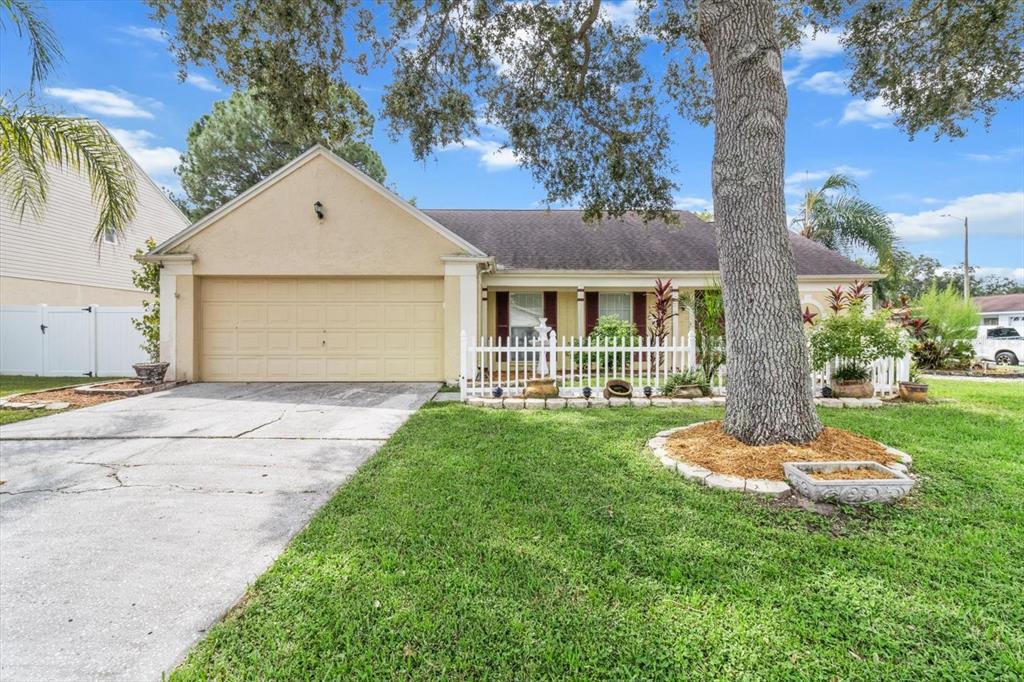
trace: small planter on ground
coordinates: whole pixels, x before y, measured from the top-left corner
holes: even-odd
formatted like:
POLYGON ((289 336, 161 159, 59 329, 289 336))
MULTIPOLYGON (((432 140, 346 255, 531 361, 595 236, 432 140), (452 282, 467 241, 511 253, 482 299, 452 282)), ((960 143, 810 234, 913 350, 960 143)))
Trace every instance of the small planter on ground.
POLYGON ((665 381, 662 387, 662 393, 666 396, 676 398, 690 399, 704 397, 711 393, 701 370, 686 370, 688 371, 670 374, 665 381))
POLYGON ((138 379, 142 384, 152 386, 162 384, 169 366, 169 362, 150 362, 148 363, 140 363, 132 364, 138 379))
POLYGON ((860 366, 852 365, 837 369, 832 376, 832 392, 835 397, 842 398, 871 398, 874 394, 874 385, 869 379, 868 369, 860 366))
POLYGON ((828 462, 787 462, 783 464, 787 480, 796 492, 814 501, 835 502, 850 504, 883 503, 894 502, 909 493, 915 481, 903 472, 882 465, 874 461, 832 461, 828 462))
POLYGON ((606 384, 603 394, 607 400, 614 397, 625 398, 630 398, 633 393, 633 387, 631 383, 623 379, 611 379, 606 384))

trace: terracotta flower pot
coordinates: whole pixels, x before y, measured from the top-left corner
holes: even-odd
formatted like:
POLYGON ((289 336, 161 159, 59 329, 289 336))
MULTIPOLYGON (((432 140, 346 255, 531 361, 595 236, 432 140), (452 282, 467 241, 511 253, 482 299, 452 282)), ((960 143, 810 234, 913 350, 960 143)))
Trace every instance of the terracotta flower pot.
POLYGON ((168 362, 158 362, 154 363, 137 363, 132 365, 140 382, 147 385, 154 385, 163 383, 169 364, 168 362))
POLYGON ((631 397, 633 390, 632 383, 623 379, 612 379, 607 382, 603 393, 605 398, 618 397, 631 397))
POLYGON ((902 400, 913 402, 927 402, 928 384, 911 382, 899 382, 899 395, 902 400))
POLYGON ((874 394, 874 387, 872 382, 866 381, 837 380, 833 382, 832 389, 834 396, 840 398, 871 398, 874 394))

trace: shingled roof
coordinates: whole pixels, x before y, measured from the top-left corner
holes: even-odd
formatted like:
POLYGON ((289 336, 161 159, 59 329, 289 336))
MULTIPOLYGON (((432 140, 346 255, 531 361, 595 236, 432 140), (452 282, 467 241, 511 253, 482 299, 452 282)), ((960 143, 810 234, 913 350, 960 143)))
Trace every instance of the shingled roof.
POLYGON ((979 308, 982 313, 1001 312, 1014 312, 1024 310, 1024 294, 1004 294, 997 295, 974 297, 973 301, 979 308))
MULTIPOLYGON (((499 269, 631 271, 717 271, 718 263, 714 225, 702 220, 691 212, 679 211, 681 225, 668 225, 660 221, 645 224, 638 216, 630 215, 593 224, 585 224, 579 210, 480 210, 436 209, 422 211, 436 221, 494 258, 499 269)), ((799 275, 838 275, 853 276, 872 275, 872 271, 806 238, 790 233, 799 275)))

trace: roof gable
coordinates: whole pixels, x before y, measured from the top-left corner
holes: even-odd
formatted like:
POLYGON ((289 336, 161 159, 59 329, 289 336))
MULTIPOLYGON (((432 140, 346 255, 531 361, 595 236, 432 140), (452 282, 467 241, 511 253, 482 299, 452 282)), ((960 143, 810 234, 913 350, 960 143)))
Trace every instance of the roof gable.
POLYGON ((409 214, 425 226, 436 232, 452 243, 454 247, 471 255, 484 257, 484 252, 393 193, 334 153, 320 145, 315 145, 263 180, 179 233, 156 247, 153 251, 153 255, 169 254, 176 248, 248 201, 266 191, 291 174, 317 158, 324 158, 335 164, 384 199, 409 214))

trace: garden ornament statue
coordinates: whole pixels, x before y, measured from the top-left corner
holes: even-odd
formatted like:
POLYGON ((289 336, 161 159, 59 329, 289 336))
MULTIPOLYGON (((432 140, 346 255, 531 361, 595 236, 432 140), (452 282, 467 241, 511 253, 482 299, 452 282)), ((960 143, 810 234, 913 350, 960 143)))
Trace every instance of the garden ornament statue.
POLYGON ((545 398, 558 396, 558 391, 554 377, 549 376, 548 351, 548 341, 554 336, 554 332, 546 323, 546 318, 541 317, 535 329, 538 335, 534 342, 538 348, 537 376, 527 380, 527 385, 523 395, 527 398, 545 398))

